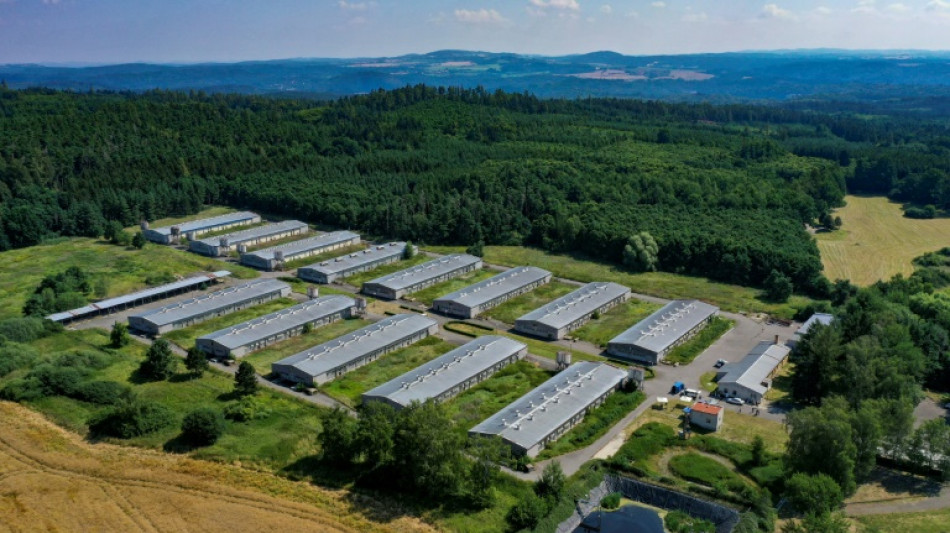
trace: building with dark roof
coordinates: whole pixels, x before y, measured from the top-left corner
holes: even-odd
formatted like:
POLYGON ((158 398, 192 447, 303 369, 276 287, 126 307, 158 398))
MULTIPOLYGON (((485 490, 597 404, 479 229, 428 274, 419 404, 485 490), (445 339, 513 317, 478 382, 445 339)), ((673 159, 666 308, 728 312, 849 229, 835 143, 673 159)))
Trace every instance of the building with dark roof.
POLYGON ((630 296, 630 288, 611 282, 592 282, 523 316, 515 320, 515 331, 550 340, 562 339, 569 333, 587 323, 595 313, 601 313, 627 300, 630 296))
POLYGON ((303 267, 297 269, 297 275, 300 279, 314 283, 329 284, 354 274, 371 270, 383 265, 399 261, 404 257, 406 242, 391 242, 384 244, 372 246, 364 250, 303 267))
POLYGON ((777 342, 762 341, 739 362, 726 364, 717 371, 717 391, 721 397, 736 397, 752 404, 759 404, 764 396, 771 386, 771 378, 775 371, 781 366, 788 356, 790 348, 777 342))
POLYGON ((348 231, 335 231, 255 251, 242 253, 240 257, 240 262, 245 265, 269 271, 276 270, 283 267, 287 262, 294 261, 346 247, 358 245, 361 241, 358 234, 348 231))
POLYGON ((482 262, 481 258, 465 254, 453 254, 443 256, 407 269, 374 279, 363 284, 361 291, 368 295, 391 300, 401 298, 406 295, 436 284, 458 277, 464 274, 482 268, 482 262))
POLYGON ((481 313, 510 299, 530 291, 550 281, 552 276, 550 272, 539 268, 527 266, 513 268, 490 278, 438 298, 433 303, 432 308, 438 312, 463 318, 473 318, 481 313))
POLYGON ((718 315, 719 308, 696 300, 674 300, 608 342, 607 353, 614 357, 654 365, 663 360, 670 350, 686 341, 705 327, 712 318, 718 315))

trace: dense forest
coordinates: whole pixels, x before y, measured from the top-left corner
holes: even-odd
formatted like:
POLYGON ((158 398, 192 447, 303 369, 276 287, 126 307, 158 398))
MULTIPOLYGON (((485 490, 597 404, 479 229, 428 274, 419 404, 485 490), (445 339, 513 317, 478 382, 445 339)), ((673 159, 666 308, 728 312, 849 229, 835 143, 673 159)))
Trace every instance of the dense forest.
POLYGON ((790 278, 797 288, 827 297, 832 286, 822 277, 818 252, 804 225, 828 222, 830 209, 840 205, 846 190, 888 194, 903 201, 945 209, 950 206, 950 136, 946 124, 892 117, 820 113, 775 107, 694 105, 608 99, 544 100, 525 94, 417 86, 324 102, 247 96, 162 92, 115 94, 0 89, 0 249, 32 245, 56 234, 102 236, 109 220, 131 225, 141 220, 196 212, 204 204, 217 203, 425 243, 536 245, 551 250, 575 250, 618 263, 631 236, 647 231, 658 243, 658 268, 759 286, 774 270, 790 278))

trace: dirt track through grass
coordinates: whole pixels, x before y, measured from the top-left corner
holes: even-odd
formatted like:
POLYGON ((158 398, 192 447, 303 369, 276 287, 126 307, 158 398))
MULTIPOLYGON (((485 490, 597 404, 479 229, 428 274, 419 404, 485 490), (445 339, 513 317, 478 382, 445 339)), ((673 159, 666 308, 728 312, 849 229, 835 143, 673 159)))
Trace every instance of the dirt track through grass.
POLYGON ((840 230, 816 235, 826 275, 829 279, 848 279, 856 285, 865 286, 900 273, 906 276, 913 272, 912 259, 926 252, 938 250, 950 244, 950 219, 919 220, 904 217, 900 205, 881 197, 865 197, 847 196, 847 206, 836 211, 836 215, 841 217, 843 225, 840 230))

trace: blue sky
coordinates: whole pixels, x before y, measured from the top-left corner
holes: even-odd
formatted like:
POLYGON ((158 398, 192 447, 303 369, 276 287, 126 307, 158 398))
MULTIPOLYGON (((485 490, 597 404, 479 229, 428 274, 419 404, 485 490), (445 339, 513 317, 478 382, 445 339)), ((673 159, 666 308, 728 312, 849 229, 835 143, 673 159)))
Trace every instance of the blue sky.
POLYGON ((860 49, 950 49, 950 0, 504 0, 0 0, 0 63, 110 63, 135 61, 170 62, 229 61, 300 57, 392 56, 447 48, 552 55, 612 50, 627 54, 680 53, 826 47, 860 49))

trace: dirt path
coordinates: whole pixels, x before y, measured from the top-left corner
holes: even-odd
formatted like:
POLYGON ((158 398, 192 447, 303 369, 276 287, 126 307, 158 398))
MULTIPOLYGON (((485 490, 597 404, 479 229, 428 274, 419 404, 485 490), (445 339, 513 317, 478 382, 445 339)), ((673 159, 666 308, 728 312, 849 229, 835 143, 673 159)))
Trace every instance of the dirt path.
POLYGON ((918 512, 939 510, 947 508, 950 508, 950 491, 945 485, 938 496, 919 498, 915 498, 911 501, 903 502, 872 502, 847 504, 845 507, 845 513, 849 516, 918 512))

